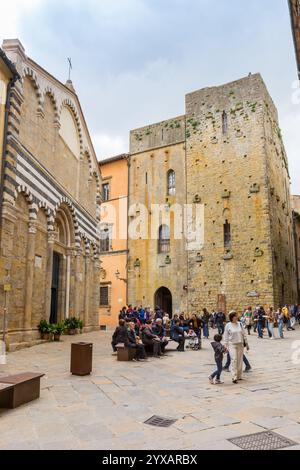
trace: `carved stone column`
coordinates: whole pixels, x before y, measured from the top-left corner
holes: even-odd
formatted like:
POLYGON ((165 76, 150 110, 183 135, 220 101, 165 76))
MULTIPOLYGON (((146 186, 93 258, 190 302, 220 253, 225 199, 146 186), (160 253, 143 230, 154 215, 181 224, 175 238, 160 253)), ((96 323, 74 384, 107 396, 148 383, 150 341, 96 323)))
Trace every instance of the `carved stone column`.
POLYGON ((84 312, 84 323, 85 327, 89 327, 89 310, 90 290, 90 261, 89 254, 85 254, 85 291, 84 312))
POLYGON ((97 327, 98 325, 99 327, 99 321, 100 299, 100 276, 101 264, 98 253, 97 255, 96 253, 94 257, 93 268, 93 283, 94 287, 93 292, 93 326, 97 327))
MULTIPOLYGON (((82 275, 81 269, 82 255, 82 251, 81 247, 76 249, 75 268, 75 285, 74 302, 74 306, 75 316, 79 318, 80 310, 80 297, 81 293, 82 275)), ((84 318, 81 319, 84 320, 84 318)))
POLYGON ((27 246, 26 269, 26 274, 25 297, 25 308, 24 329, 29 331, 32 327, 32 309, 33 287, 34 278, 35 260, 35 252, 36 234, 37 230, 35 221, 29 221, 28 240, 27 246))
POLYGON ((51 304, 51 291, 52 287, 53 265, 53 258, 54 244, 56 240, 57 234, 57 233, 53 231, 48 233, 48 237, 47 258, 46 283, 46 287, 45 308, 45 313, 46 319, 48 322, 50 318, 51 304))
POLYGON ((75 305, 75 298, 77 294, 76 289, 75 277, 76 263, 76 250, 73 248, 68 248, 66 256, 66 272, 65 295, 65 318, 69 318, 71 316, 77 316, 75 305))

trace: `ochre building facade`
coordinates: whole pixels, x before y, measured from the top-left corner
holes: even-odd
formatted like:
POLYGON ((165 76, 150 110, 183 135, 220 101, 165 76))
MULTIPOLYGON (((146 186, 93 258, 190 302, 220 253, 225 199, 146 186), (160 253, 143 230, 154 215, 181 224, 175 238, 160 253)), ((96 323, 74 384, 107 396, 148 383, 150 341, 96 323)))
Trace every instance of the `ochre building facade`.
POLYGON ((100 252, 101 260, 100 283, 100 298, 99 321, 101 329, 107 329, 115 327, 118 323, 119 312, 127 303, 127 223, 128 201, 128 155, 126 154, 100 161, 99 165, 101 170, 102 180, 102 192, 103 202, 101 208, 100 252))
POLYGON ((129 225, 139 218, 146 207, 148 214, 153 211, 153 204, 163 205, 158 221, 149 223, 144 232, 129 238, 128 287, 129 303, 160 306, 171 314, 182 312, 198 313, 204 306, 211 310, 218 308, 227 311, 260 304, 277 307, 282 304, 297 302, 296 267, 288 165, 278 121, 277 111, 260 75, 256 74, 219 87, 207 88, 186 95, 186 115, 132 131, 131 136, 129 190, 129 225), (174 236, 174 205, 202 206, 203 224, 197 229, 203 231, 203 246, 196 247, 186 246, 186 240, 174 236), (151 223, 158 239, 151 237, 151 223))
POLYGON ((101 198, 101 177, 96 157, 79 101, 71 82, 64 85, 27 56, 21 43, 17 40, 6 40, 3 45, 3 50, 15 65, 21 77, 10 92, 9 115, 6 147, 4 152, 5 166, 2 212, 0 288, 0 305, 6 301, 8 341, 12 349, 14 345, 31 344, 38 338, 37 326, 42 318, 54 323, 74 315, 83 319, 86 331, 96 328, 99 324, 99 274, 100 270, 98 229, 101 198), (10 292, 4 293, 3 285, 10 285, 10 292))

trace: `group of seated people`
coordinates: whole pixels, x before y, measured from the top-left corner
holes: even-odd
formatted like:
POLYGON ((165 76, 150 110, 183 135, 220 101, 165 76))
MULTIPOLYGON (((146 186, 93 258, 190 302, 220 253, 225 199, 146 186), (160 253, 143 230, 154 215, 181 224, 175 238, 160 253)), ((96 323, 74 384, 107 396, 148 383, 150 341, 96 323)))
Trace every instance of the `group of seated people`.
POLYGON ((138 362, 147 360, 147 350, 153 351, 153 357, 160 358, 165 354, 166 347, 171 339, 178 344, 177 351, 181 352, 185 352, 185 347, 197 350, 201 348, 201 336, 202 320, 194 314, 191 318, 187 318, 183 315, 177 315, 171 320, 168 314, 163 313, 159 308, 155 309, 155 314, 147 317, 145 309, 142 313, 137 309, 131 309, 131 306, 121 310, 119 318, 119 324, 114 333, 112 339, 112 348, 116 353, 118 344, 124 344, 126 347, 135 349, 135 358, 138 362))

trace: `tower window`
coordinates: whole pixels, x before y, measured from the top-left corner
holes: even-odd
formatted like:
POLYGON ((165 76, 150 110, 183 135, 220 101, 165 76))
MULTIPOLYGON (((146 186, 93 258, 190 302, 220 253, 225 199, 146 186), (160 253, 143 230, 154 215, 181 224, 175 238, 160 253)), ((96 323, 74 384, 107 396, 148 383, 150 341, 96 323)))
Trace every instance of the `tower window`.
POLYGON ((222 129, 223 135, 226 135, 228 132, 228 117, 226 112, 224 111, 222 115, 222 129))
POLYGON ((176 192, 176 178, 175 171, 173 170, 169 170, 167 174, 167 194, 171 196, 174 196, 176 192))
POLYGON ((224 225, 224 246, 227 250, 228 249, 231 247, 231 226, 228 222, 228 220, 227 219, 224 225))
POLYGON ((158 253, 169 253, 170 251, 170 231, 169 226, 165 225, 161 225, 159 228, 159 232, 158 249, 158 253))

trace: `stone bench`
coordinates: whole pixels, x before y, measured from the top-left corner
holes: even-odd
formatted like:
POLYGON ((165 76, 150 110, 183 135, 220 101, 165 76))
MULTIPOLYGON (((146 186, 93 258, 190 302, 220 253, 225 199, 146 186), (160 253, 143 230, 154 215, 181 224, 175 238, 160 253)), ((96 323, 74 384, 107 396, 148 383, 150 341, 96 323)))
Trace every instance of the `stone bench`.
POLYGON ((40 380, 45 374, 26 372, 28 373, 23 373, 9 376, 5 377, 0 377, 0 408, 6 408, 13 409, 23 404, 27 403, 36 399, 40 397, 40 380))
POLYGON ((126 344, 120 343, 116 345, 117 353, 117 360, 122 362, 126 362, 131 361, 135 358, 136 354, 136 350, 133 348, 129 348, 124 345, 126 344))

